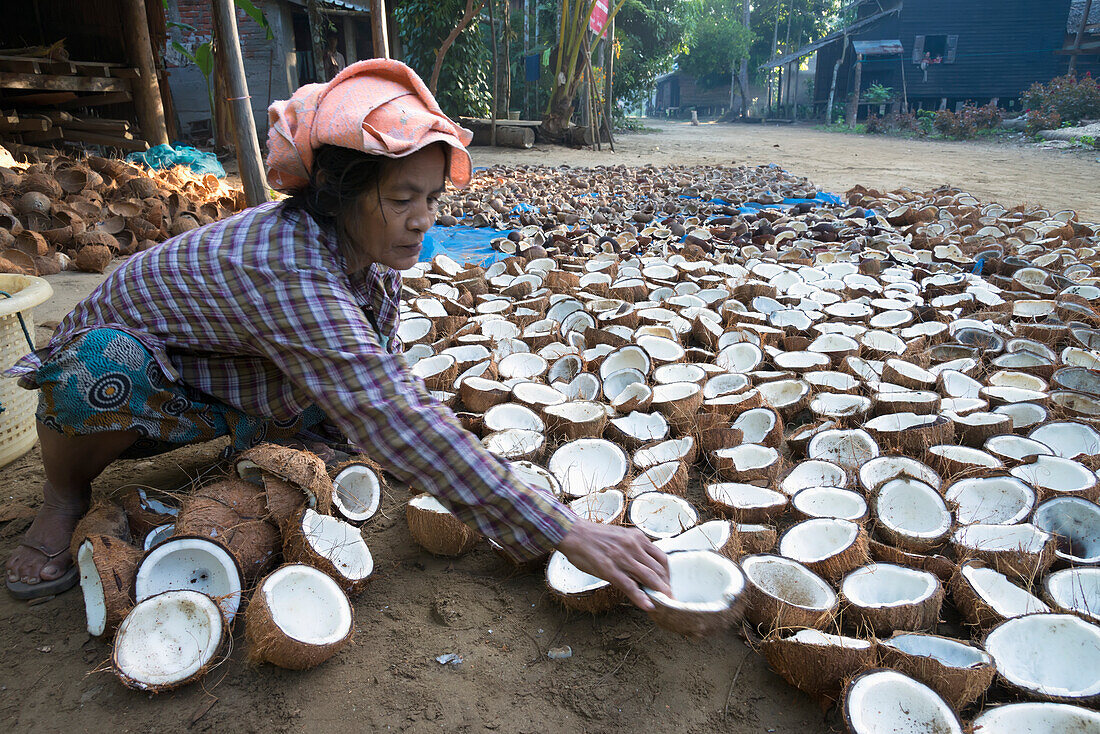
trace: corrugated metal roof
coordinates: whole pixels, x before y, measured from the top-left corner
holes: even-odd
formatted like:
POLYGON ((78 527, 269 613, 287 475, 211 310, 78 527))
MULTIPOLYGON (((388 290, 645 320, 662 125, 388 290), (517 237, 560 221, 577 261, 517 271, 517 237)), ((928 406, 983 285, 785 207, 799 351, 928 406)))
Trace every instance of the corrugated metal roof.
POLYGON ((808 44, 795 51, 778 58, 773 59, 760 65, 759 70, 766 70, 780 66, 799 59, 815 51, 836 41, 847 39, 847 36, 855 31, 873 24, 891 14, 901 12, 901 3, 895 6, 860 20, 845 28, 837 30, 818 40, 808 44))
POLYGON ((370 13, 370 8, 369 3, 361 2, 356 2, 352 0, 321 0, 321 5, 330 5, 338 8, 365 13, 370 13))
POLYGON ((904 49, 900 40, 874 40, 872 41, 853 41, 852 45, 856 53, 866 56, 889 55, 903 53, 904 49))

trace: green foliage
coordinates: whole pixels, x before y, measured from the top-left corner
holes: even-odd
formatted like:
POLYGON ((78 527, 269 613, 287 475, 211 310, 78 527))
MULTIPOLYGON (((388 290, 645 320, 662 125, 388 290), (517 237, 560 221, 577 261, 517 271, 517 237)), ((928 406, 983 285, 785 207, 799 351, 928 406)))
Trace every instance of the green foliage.
POLYGON ((1100 148, 1100 138, 1089 135, 1075 137, 1075 143, 1085 147, 1100 148))
POLYGON ((273 40, 274 36, 270 25, 262 10, 258 8, 249 0, 234 0, 236 7, 244 12, 250 18, 264 29, 266 40, 273 40))
MULTIPOLYGON (((857 4, 832 0, 754 0, 751 4, 752 16, 751 20, 752 40, 749 59, 750 74, 759 82, 766 75, 757 68, 773 57, 773 37, 777 38, 780 55, 796 49, 807 42, 821 38, 832 29, 843 27, 836 17, 837 6, 847 6, 850 14, 855 14, 857 4), (788 19, 790 23, 789 45, 785 45, 787 38, 788 19), (777 27, 776 18, 777 6, 779 15, 777 27)), ((728 0, 732 5, 732 15, 741 18, 741 0, 728 0)))
POLYGON ((616 42, 619 46, 619 54, 615 60, 614 75, 615 98, 634 104, 648 97, 655 77, 671 70, 673 61, 683 48, 683 41, 686 30, 688 4, 679 0, 627 0, 616 17, 616 42))
POLYGON ((1062 122, 1060 114, 1052 109, 1044 108, 1028 110, 1025 115, 1026 120, 1025 131, 1028 135, 1033 136, 1042 130, 1056 129, 1060 127, 1062 122))
MULTIPOLYGON (((1055 113, 1061 122, 1069 122, 1075 124, 1082 120, 1100 117, 1100 83, 1089 74, 1079 79, 1071 75, 1056 78, 1047 84, 1035 83, 1022 95, 1021 101, 1027 111, 1030 128, 1033 112, 1037 119, 1052 120, 1055 113)), ((1049 128, 1037 127, 1036 130, 1049 128)))
POLYGON ((872 104, 884 104, 890 101, 893 96, 893 88, 884 86, 876 81, 868 87, 863 94, 863 101, 872 104))
POLYGON ((689 0, 689 12, 684 52, 679 56, 679 69, 694 77, 702 87, 717 87, 729 82, 731 72, 737 62, 746 55, 752 41, 751 31, 743 26, 737 19, 728 0, 689 0))

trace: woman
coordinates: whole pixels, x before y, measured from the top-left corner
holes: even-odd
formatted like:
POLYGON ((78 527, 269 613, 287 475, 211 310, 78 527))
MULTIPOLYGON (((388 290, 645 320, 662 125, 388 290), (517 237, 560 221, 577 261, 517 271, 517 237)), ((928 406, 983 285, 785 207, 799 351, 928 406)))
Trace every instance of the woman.
POLYGON ((328 84, 303 87, 288 101, 273 104, 269 113, 268 180, 273 187, 295 193, 288 201, 263 205, 187 233, 129 259, 63 321, 48 346, 23 358, 6 374, 41 392, 38 427, 46 479, 40 511, 7 564, 7 588, 20 599, 58 593, 76 584, 77 574, 67 548, 76 522, 88 508, 91 481, 116 459, 144 456, 227 434, 238 451, 264 440, 285 440, 329 422, 401 481, 432 493, 464 521, 493 538, 517 557, 537 557, 557 547, 576 565, 619 586, 638 607, 650 608, 642 586, 668 591, 666 558, 639 532, 580 520, 554 499, 524 485, 409 374, 397 335, 401 271, 415 264, 448 176, 460 188, 470 182, 469 133, 446 118, 416 73, 398 62, 376 59, 351 65, 328 84))

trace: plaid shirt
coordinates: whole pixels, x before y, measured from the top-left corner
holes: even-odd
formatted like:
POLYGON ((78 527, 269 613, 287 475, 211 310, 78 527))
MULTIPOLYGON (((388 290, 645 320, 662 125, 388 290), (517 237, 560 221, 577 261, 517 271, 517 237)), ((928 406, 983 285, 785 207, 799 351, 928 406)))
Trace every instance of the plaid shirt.
POLYGON ((131 334, 148 348, 166 375, 244 412, 276 420, 289 419, 316 403, 353 443, 381 462, 399 481, 433 494, 463 521, 496 540, 517 557, 536 557, 557 546, 576 518, 560 503, 517 480, 505 463, 488 453, 476 438, 461 427, 451 411, 430 396, 421 381, 409 373, 397 335, 401 273, 376 265, 348 277, 336 238, 307 215, 271 202, 186 233, 129 259, 64 319, 47 347, 25 356, 4 374, 33 379, 33 373, 49 355, 83 332, 104 326, 131 334))

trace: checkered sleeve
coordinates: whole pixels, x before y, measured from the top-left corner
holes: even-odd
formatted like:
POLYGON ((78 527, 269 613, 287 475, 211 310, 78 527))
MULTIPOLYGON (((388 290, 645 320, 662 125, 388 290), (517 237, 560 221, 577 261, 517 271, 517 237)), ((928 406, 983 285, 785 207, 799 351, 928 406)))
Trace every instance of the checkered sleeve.
POLYGON ((300 389, 307 393, 356 445, 363 447, 400 481, 434 495, 460 519, 501 544, 512 554, 523 559, 541 556, 558 545, 577 517, 557 500, 520 482, 504 463, 486 451, 477 438, 462 428, 451 411, 429 396, 418 379, 409 372, 402 355, 385 353, 359 305, 339 277, 324 270, 305 270, 287 278, 268 273, 246 273, 246 280, 267 285, 242 298, 241 322, 250 325, 255 345, 300 389))

